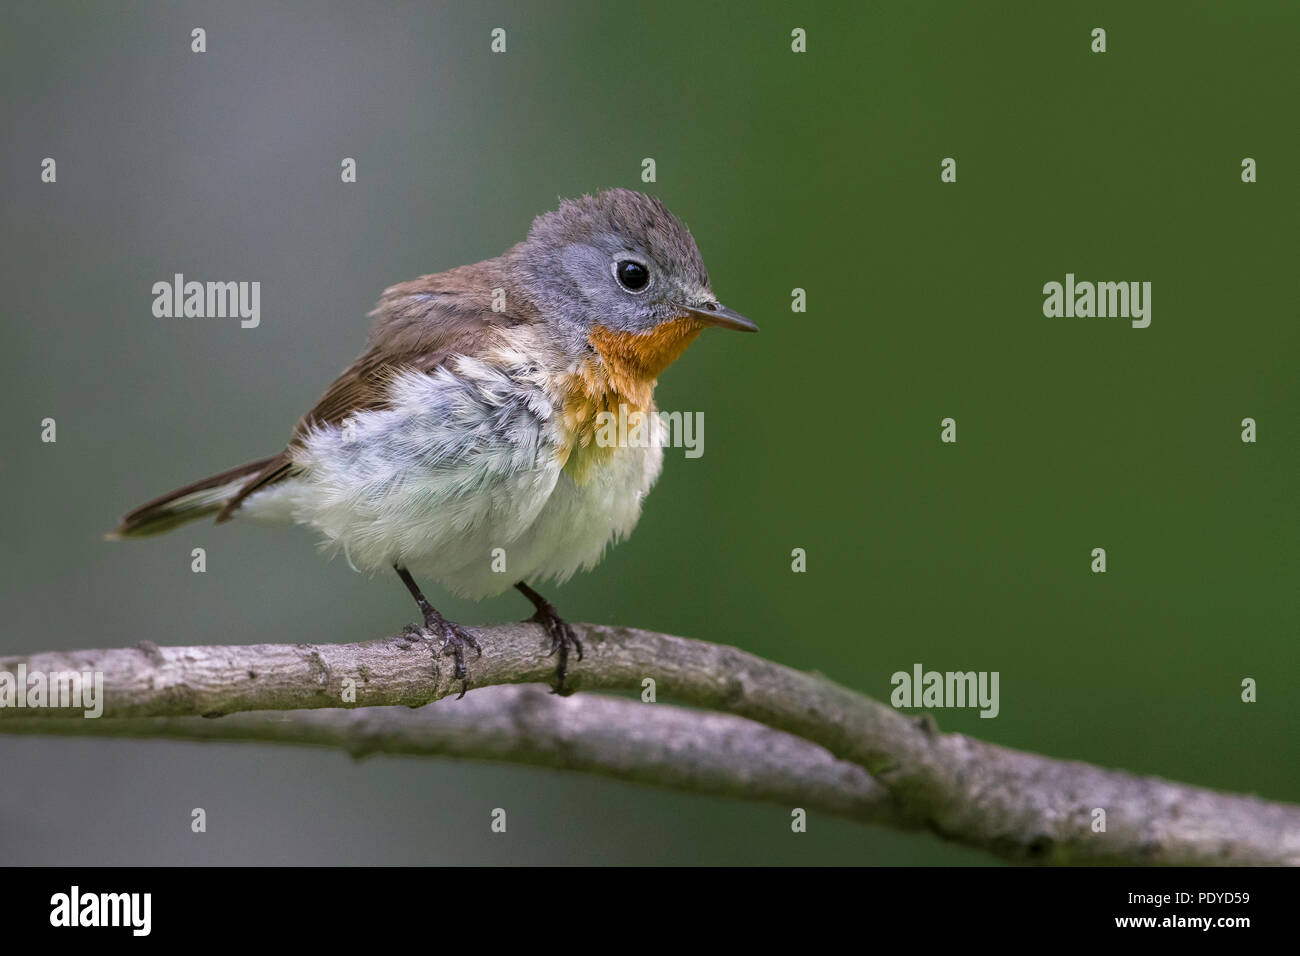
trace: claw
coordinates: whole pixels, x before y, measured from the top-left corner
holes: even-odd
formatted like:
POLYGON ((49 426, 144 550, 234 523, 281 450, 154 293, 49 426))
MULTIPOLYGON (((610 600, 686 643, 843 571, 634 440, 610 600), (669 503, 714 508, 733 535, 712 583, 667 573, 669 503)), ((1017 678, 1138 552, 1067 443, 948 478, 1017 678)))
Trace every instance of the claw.
POLYGON ((565 695, 565 679, 567 675, 567 667, 569 647, 573 646, 577 653, 577 660, 581 661, 583 657, 582 645, 570 625, 559 616, 551 606, 540 607, 530 620, 541 625, 550 639, 550 648, 545 656, 550 657, 559 652, 559 658, 556 669, 557 682, 552 694, 565 695))
POLYGON ((404 565, 398 562, 392 566, 422 611, 425 626, 408 625, 402 633, 423 640, 432 640, 435 635, 441 635, 442 641, 437 651, 438 655, 444 655, 450 646, 454 656, 454 676, 462 681, 458 700, 464 697, 468 686, 464 650, 466 644, 474 648, 478 657, 482 657, 482 649, 476 639, 460 626, 445 619, 427 600, 404 565))
POLYGON ((564 695, 565 691, 564 683, 567 672, 568 651, 571 645, 576 649, 578 661, 583 660, 583 647, 570 625, 559 616, 554 607, 524 581, 518 581, 515 586, 535 606, 535 614, 527 621, 540 624, 550 640, 550 649, 545 656, 550 657, 560 652, 556 667, 557 682, 553 693, 564 695))
POLYGON ((464 648, 466 644, 474 649, 477 657, 482 658, 482 648, 478 641, 464 629, 450 621, 431 619, 422 627, 412 624, 403 629, 405 634, 425 640, 431 640, 437 635, 442 636, 437 651, 438 656, 444 656, 449 653, 453 656, 453 677, 461 681, 461 688, 456 700, 464 697, 468 688, 468 674, 465 658, 464 648))

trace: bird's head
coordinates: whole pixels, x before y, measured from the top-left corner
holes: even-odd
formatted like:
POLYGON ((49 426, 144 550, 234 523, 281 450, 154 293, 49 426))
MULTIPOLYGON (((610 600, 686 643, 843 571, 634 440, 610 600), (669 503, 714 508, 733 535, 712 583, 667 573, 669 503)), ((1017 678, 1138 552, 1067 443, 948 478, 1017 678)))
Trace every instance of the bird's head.
POLYGON ((706 325, 757 332, 755 323, 717 302, 702 259, 690 231, 657 198, 625 189, 612 189, 562 202, 558 209, 536 218, 526 239, 507 255, 512 280, 530 296, 547 321, 594 344, 603 354, 612 349, 641 364, 649 377, 657 376, 706 325))

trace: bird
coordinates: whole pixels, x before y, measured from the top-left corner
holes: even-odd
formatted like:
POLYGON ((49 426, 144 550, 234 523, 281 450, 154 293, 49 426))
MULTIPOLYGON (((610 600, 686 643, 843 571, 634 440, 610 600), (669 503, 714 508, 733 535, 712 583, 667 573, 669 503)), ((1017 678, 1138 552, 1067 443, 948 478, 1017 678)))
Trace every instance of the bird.
POLYGON ((415 600, 422 619, 406 632, 437 645, 436 656, 452 655, 462 698, 469 686, 467 647, 481 657, 482 647, 465 626, 446 619, 425 597, 414 576, 431 578, 452 594, 478 600, 515 588, 529 600, 557 658, 555 692, 565 694, 570 648, 581 662, 583 647, 573 628, 533 586, 564 582, 577 571, 593 569, 609 547, 631 533, 663 465, 662 442, 600 441, 600 415, 635 412, 654 417, 656 381, 706 327, 756 332, 757 324, 719 303, 690 230, 656 197, 619 187, 565 200, 534 219, 525 238, 498 257, 393 285, 381 294, 365 348, 298 422, 282 451, 178 488, 127 513, 109 539, 151 536, 204 517, 307 525, 320 535, 322 550, 371 575, 392 569, 415 600))

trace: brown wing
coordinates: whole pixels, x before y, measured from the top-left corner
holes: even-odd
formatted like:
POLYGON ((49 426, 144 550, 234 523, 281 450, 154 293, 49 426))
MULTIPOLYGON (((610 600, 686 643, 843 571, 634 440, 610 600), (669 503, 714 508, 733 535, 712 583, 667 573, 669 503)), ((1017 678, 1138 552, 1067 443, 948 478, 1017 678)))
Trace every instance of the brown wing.
POLYGON ((294 474, 293 452, 313 427, 338 424, 355 412, 386 407, 390 377, 405 368, 432 372, 455 354, 474 354, 486 344, 489 330, 535 320, 537 314, 528 303, 508 301, 506 311, 493 311, 493 292, 507 285, 500 260, 492 260, 395 285, 385 291, 375 312, 369 347, 334 382, 308 413, 297 423, 288 447, 265 464, 219 512, 217 522, 227 521, 249 495, 294 474))

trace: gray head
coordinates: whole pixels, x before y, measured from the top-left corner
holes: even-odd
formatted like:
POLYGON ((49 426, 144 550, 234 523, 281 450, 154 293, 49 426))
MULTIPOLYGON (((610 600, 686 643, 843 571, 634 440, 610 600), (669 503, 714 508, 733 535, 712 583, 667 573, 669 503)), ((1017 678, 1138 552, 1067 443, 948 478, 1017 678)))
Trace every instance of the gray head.
POLYGON ((562 202, 557 210, 536 217, 526 240, 506 254, 512 279, 525 289, 548 320, 589 330, 597 324, 618 332, 648 333, 665 321, 691 316, 706 324, 756 332, 756 325, 716 302, 701 255, 688 229, 657 198, 625 189, 612 189, 562 202))

